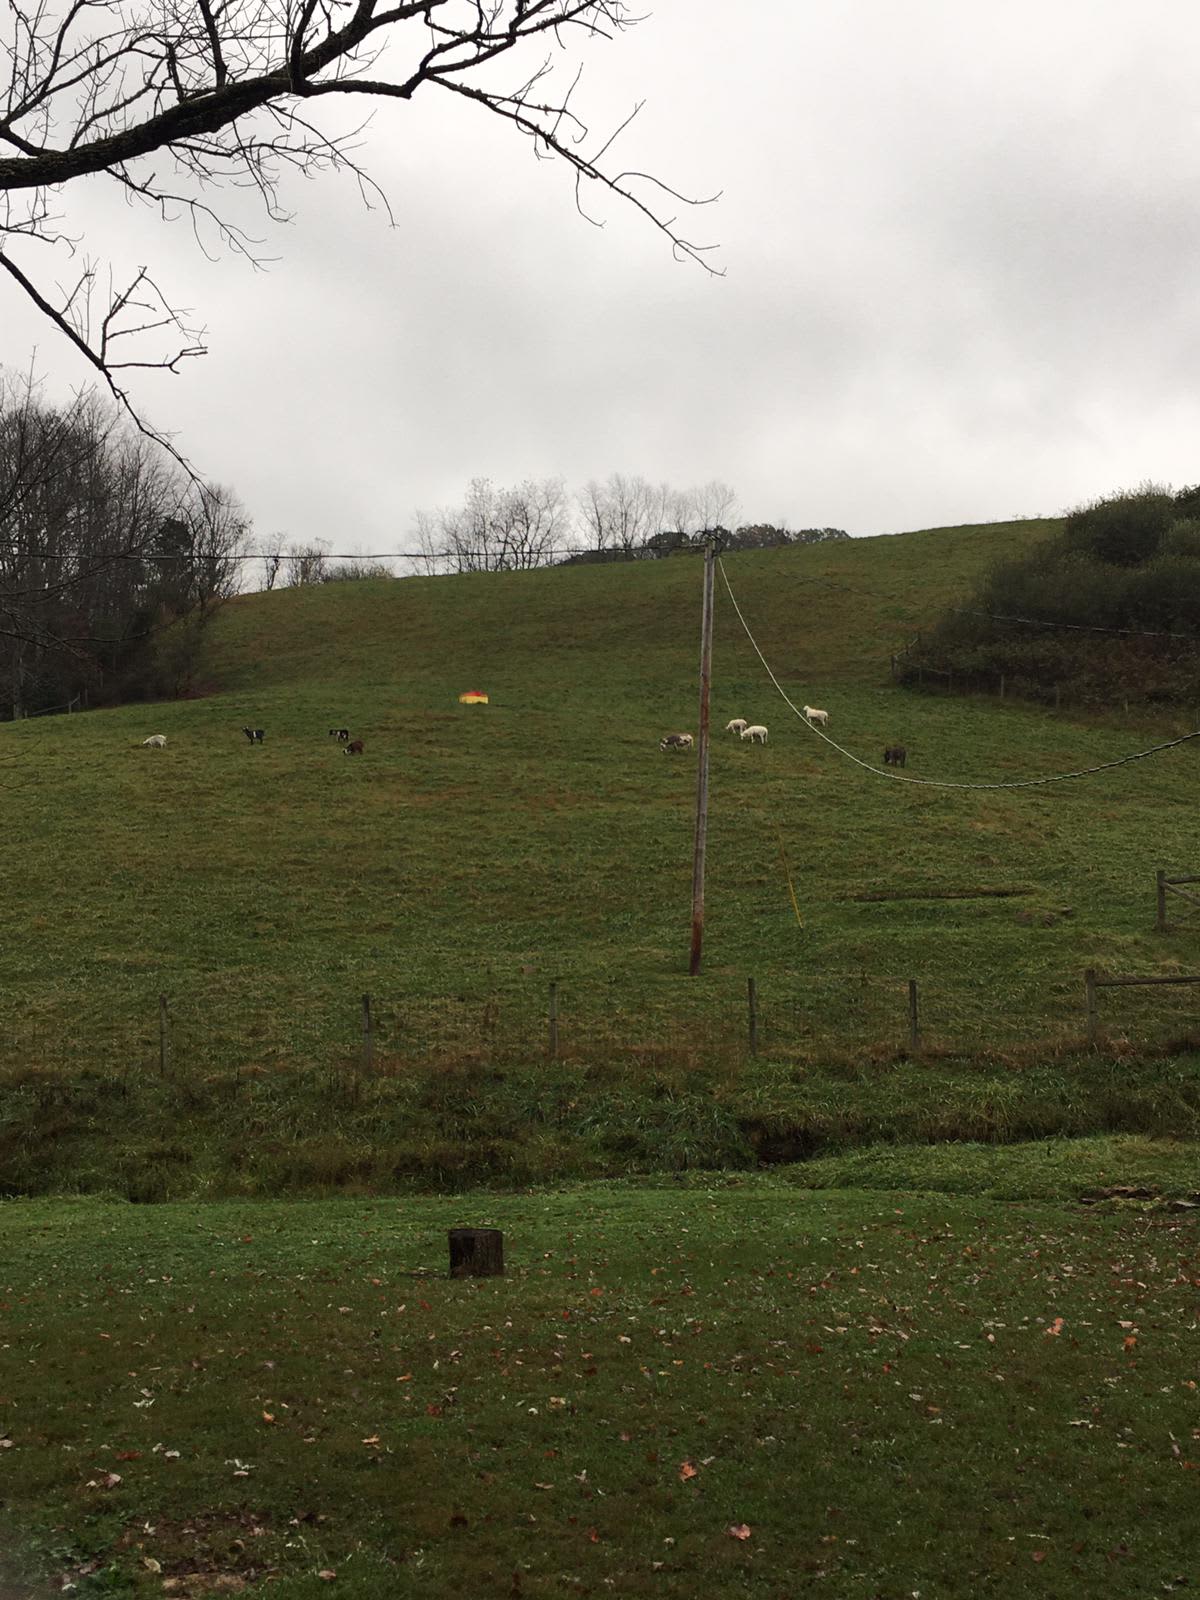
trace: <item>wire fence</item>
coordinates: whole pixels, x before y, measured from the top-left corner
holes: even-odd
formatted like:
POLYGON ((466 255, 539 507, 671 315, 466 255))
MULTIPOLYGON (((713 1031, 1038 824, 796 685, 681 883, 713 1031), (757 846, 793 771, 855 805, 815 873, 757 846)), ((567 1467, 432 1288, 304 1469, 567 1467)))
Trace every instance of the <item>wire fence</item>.
POLYGON ((325 994, 305 1006, 273 1006, 267 994, 256 1012, 223 1007, 204 995, 148 993, 124 1015, 92 1016, 59 1002, 0 1003, 0 1080, 7 1084, 104 1076, 126 1087, 159 1079, 194 1079, 237 1089, 264 1077, 297 1071, 340 1092, 348 1081, 433 1067, 487 1068, 552 1061, 653 1067, 661 1063, 750 1062, 754 1057, 819 1066, 865 1059, 917 1060, 937 1054, 984 1058, 1099 1043, 1121 1048, 1154 1048, 1200 1036, 1200 988, 1161 976, 1134 980, 1101 971, 1090 992, 1083 971, 1032 975, 1010 987, 983 973, 968 982, 938 974, 892 975, 858 971, 720 977, 650 984, 588 976, 486 983, 436 994, 399 992, 325 994))

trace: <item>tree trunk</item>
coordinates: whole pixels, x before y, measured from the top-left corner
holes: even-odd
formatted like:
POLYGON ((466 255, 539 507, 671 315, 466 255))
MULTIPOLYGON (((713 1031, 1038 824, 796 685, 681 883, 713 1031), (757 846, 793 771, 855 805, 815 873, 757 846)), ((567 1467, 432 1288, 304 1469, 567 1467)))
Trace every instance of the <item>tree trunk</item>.
POLYGON ((454 1228, 449 1231, 450 1277, 504 1275, 503 1249, 503 1235, 500 1230, 475 1228, 454 1228))

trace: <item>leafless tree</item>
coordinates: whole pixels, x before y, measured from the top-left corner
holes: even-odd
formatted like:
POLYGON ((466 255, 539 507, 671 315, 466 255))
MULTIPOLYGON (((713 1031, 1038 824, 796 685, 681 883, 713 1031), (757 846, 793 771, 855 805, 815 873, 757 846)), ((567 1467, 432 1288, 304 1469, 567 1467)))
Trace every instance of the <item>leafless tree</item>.
POLYGON ((324 541, 315 540, 306 544, 292 547, 286 557, 284 564, 284 581, 286 586, 293 587, 323 583, 327 570, 328 546, 324 541))
POLYGON ((273 589, 279 577, 286 551, 286 538, 282 532, 275 532, 258 540, 257 551, 263 563, 264 590, 269 591, 273 589))
POLYGON ((570 520, 564 486, 559 479, 528 480, 510 488, 498 488, 486 478, 472 480, 463 506, 416 514, 416 535, 428 572, 454 572, 523 570, 548 564, 571 539, 570 520))
POLYGON ((712 480, 705 484, 687 489, 672 496, 669 511, 672 526, 692 536, 711 530, 731 527, 738 510, 737 494, 730 486, 719 480, 712 480))
POLYGON ((702 204, 614 158, 614 143, 638 114, 638 104, 616 128, 593 136, 577 108, 580 66, 562 47, 614 38, 639 20, 628 0, 60 0, 8 0, 0 41, 0 265, 36 307, 63 332, 127 407, 126 373, 148 365, 173 370, 204 352, 204 334, 146 266, 120 283, 80 246, 59 208, 71 181, 104 175, 166 219, 187 218, 205 249, 216 245, 255 259, 258 243, 217 209, 222 185, 256 189, 271 220, 286 218, 279 185, 284 174, 340 170, 352 174, 368 203, 382 197, 358 160, 364 124, 348 133, 322 126, 324 100, 406 103, 437 91, 456 96, 530 139, 539 157, 558 157, 573 175, 577 205, 585 217, 584 190, 621 196, 667 236, 676 254, 704 263, 706 248, 686 238, 675 221, 679 205, 702 204), (70 252, 75 263, 60 286, 55 245, 70 252), (496 69, 511 61, 512 81, 504 88, 496 69))
POLYGON ((206 608, 215 600, 225 599, 237 592, 241 580, 239 556, 250 553, 250 520, 238 496, 228 487, 208 484, 195 487, 190 498, 188 521, 192 532, 191 555, 195 603, 206 608))
POLYGON ((643 477, 612 473, 602 484, 591 480, 577 496, 578 512, 586 543, 597 551, 613 551, 631 559, 643 550, 648 540, 662 528, 671 498, 671 491, 666 484, 652 485, 643 477))

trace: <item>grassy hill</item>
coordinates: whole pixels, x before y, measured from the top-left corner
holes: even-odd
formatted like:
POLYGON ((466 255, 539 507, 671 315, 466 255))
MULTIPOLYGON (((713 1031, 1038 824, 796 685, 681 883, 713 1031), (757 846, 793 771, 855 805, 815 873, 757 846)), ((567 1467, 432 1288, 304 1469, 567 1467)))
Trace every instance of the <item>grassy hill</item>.
MULTIPOLYGON (((335 585, 241 598, 214 625, 204 698, 0 727, 0 759, 11 870, 1 916, 0 1063, 8 1088, 0 1170, 16 1190, 66 1182, 184 1191, 198 1183, 379 1183, 736 1159, 856 1138, 1192 1129, 1198 1088, 1191 1058, 1149 1063, 1144 1049, 1190 1031, 1190 991, 1120 991, 1103 1006, 1125 1062, 1049 1058, 1081 1036, 1083 968, 1149 973, 1193 968, 1196 935, 1153 933, 1153 870, 1194 870, 1194 745, 1078 783, 1024 791, 954 791, 887 783, 847 763, 798 723, 767 681, 718 581, 713 708, 716 727, 738 714, 770 725, 765 750, 719 736, 713 753, 705 974, 686 979, 695 757, 659 754, 662 733, 695 727, 700 564, 681 558, 661 563, 335 585), (927 1062, 899 1070, 908 977, 919 981, 927 1062), (745 983, 753 975, 761 990, 760 1060, 745 1060, 745 983), (561 1062, 543 1066, 549 981, 559 982, 561 1062), (361 995, 371 994, 376 1032, 371 1076, 361 1075, 361 995), (347 759, 325 731, 341 724, 366 741, 363 759, 347 759), (166 1073, 160 1077, 159 994, 168 996, 166 1073), (456 694, 473 686, 491 693, 488 708, 460 708, 456 694), (267 729, 261 750, 241 737, 244 722, 267 729), (95 1129, 126 1129, 103 1155, 95 1129), (138 747, 153 732, 169 736, 165 752, 138 747)), ((1134 712, 1083 722, 1009 704, 914 696, 889 685, 888 656, 998 559, 1057 530, 1043 522, 949 529, 728 558, 729 579, 763 650, 793 699, 829 707, 832 734, 870 761, 896 740, 910 749, 909 775, 992 783, 1100 763, 1184 729, 1134 712)))

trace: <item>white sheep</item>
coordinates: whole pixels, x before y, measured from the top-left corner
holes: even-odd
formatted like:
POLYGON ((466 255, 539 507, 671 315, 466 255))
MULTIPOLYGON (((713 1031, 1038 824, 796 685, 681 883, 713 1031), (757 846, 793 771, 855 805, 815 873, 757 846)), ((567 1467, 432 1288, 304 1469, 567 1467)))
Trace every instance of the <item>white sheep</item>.
POLYGON ((165 735, 157 734, 149 737, 142 741, 142 747, 163 748, 167 745, 167 739, 165 735))
POLYGON ((742 741, 748 740, 765 745, 768 738, 768 728, 762 725, 751 725, 744 728, 741 732, 740 737, 742 741))
POLYGON ((746 719, 736 718, 728 722, 724 731, 741 735, 748 725, 746 719))
POLYGON ((829 717, 828 711, 804 705, 803 714, 810 724, 824 727, 828 725, 829 717))

